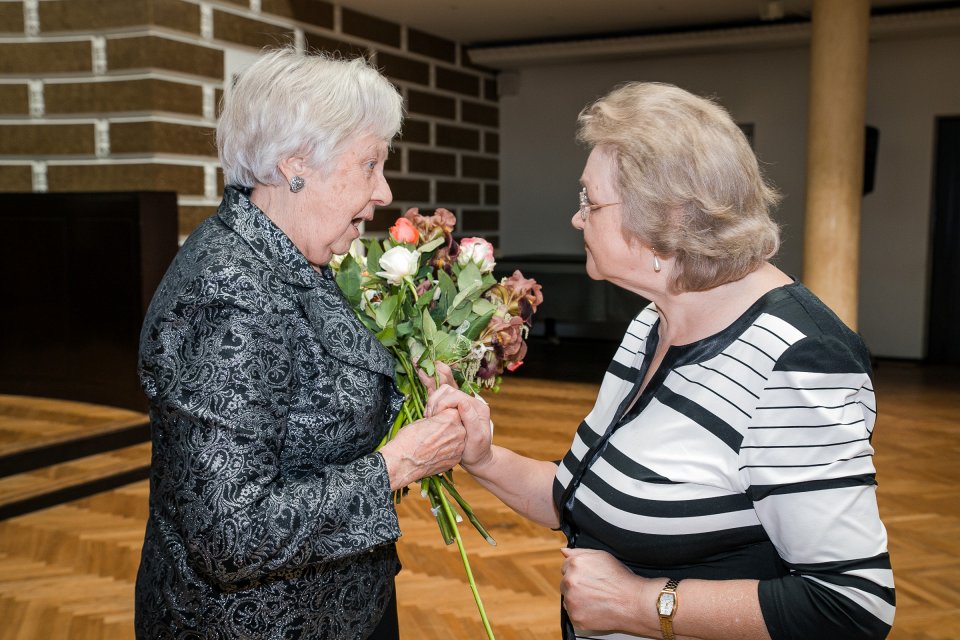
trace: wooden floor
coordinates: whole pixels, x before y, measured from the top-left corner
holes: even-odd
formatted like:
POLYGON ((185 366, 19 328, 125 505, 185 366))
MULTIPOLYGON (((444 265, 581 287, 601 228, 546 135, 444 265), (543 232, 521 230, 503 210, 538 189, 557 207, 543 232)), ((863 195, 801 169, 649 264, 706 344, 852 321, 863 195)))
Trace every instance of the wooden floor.
MULTIPOLYGON (((956 369, 929 369, 907 364, 881 363, 876 374, 881 417, 875 435, 882 515, 889 532, 899 606, 891 639, 900 640, 960 639, 960 378, 956 369)), ((132 637, 132 592, 147 511, 147 482, 140 482, 0 522, 0 639, 123 639, 132 637)), ((558 639, 558 582, 562 537, 520 520, 459 472, 457 482, 500 544, 491 548, 468 525, 463 528, 478 584, 498 639, 558 639)), ((405 568, 398 579, 401 624, 404 640, 475 639, 483 636, 455 548, 443 546, 425 503, 411 494, 399 508, 404 534, 398 548, 405 568)), ((501 394, 492 398, 497 442, 523 453, 553 460, 562 456, 574 427, 592 404, 596 385, 517 378, 506 383, 501 394)), ((120 465, 148 459, 148 447, 138 446, 116 454, 120 465)), ((83 469, 99 468, 103 460, 78 465, 83 469)), ((23 491, 23 481, 10 482, 10 490, 23 491)), ((67 470, 53 474, 60 483, 67 470)))

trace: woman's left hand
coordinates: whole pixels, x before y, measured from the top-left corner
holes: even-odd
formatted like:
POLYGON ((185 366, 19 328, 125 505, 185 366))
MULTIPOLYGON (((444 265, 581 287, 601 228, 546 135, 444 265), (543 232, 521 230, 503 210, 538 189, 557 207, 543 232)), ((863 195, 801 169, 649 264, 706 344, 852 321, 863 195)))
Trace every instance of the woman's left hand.
POLYGON ((562 568, 561 593, 564 599, 563 605, 573 625, 579 629, 599 631, 617 630, 625 632, 642 633, 643 627, 637 619, 643 605, 642 593, 645 580, 635 575, 612 555, 600 550, 561 548, 565 558, 562 568))

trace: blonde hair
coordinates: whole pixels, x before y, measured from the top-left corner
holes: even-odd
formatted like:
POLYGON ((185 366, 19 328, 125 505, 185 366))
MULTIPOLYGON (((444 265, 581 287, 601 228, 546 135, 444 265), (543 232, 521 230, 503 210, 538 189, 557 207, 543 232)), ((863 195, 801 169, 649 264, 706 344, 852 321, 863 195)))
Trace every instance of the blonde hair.
POLYGON ((741 279, 776 254, 780 243, 779 229, 769 215, 769 209, 779 201, 779 194, 763 179, 756 157, 743 133, 722 106, 669 84, 632 82, 622 85, 582 110, 579 116, 578 140, 592 147, 608 147, 615 155, 624 227, 656 252, 676 259, 672 289, 676 291, 701 291, 741 279))
POLYGON ((266 52, 241 74, 229 99, 225 100, 216 135, 219 155, 227 184, 251 187, 258 185, 279 185, 284 181, 277 166, 283 159, 297 155, 305 155, 314 167, 322 169, 330 168, 348 137, 370 133, 389 141, 399 132, 402 121, 402 98, 394 86, 364 59, 337 59, 324 54, 306 54, 287 47, 266 52))

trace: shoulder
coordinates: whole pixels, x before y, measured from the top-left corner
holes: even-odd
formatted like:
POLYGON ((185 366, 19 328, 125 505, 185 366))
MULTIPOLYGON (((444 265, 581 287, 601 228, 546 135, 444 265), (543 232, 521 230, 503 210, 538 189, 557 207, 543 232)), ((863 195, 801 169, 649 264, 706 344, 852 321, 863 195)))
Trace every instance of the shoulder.
POLYGON ((870 357, 868 349, 860 336, 843 323, 841 319, 807 288, 799 284, 784 288, 784 294, 765 311, 768 329, 778 333, 788 346, 778 359, 774 369, 834 373, 870 373, 870 357))
POLYGON ((287 292, 287 285, 273 274, 267 265, 250 248, 247 242, 214 215, 203 222, 190 236, 181 248, 161 284, 154 302, 158 304, 157 312, 168 313, 176 306, 225 306, 253 312, 269 312, 274 310, 275 301, 287 292))

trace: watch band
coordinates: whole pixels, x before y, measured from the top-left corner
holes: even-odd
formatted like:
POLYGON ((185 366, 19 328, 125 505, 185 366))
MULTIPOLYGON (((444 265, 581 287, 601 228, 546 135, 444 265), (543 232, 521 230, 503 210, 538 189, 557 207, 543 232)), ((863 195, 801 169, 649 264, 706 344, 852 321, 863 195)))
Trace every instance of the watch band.
POLYGON ((679 601, 678 594, 676 590, 680 581, 679 579, 669 579, 660 592, 657 599, 656 604, 657 613, 659 618, 663 640, 675 640, 675 637, 672 624, 674 616, 679 608, 679 601))

